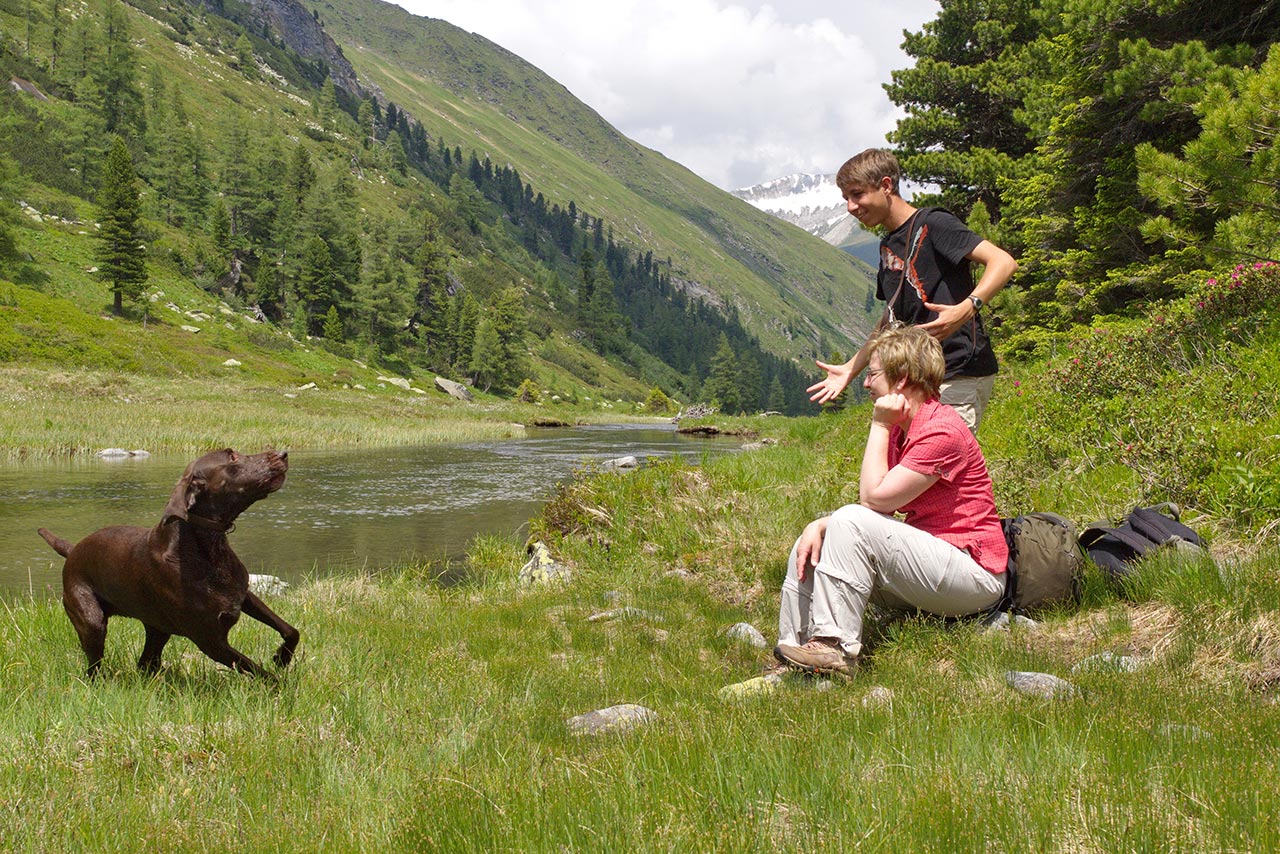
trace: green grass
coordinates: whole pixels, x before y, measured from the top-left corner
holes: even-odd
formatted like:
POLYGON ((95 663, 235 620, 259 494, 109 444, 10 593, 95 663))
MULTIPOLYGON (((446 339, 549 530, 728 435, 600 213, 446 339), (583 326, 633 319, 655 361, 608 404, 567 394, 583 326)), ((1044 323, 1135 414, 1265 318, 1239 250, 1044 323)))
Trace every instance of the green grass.
MULTIPOLYGON (((1234 568, 1232 592, 1196 568, 1175 581, 1169 565, 1156 565, 1146 598, 1130 603, 1099 593, 1085 614, 1054 617, 1035 635, 979 634, 974 628, 913 619, 880 628, 870 663, 854 680, 827 691, 800 681, 765 697, 726 703, 717 689, 758 673, 766 654, 725 641, 722 630, 753 611, 724 600, 708 568, 690 578, 665 577, 625 550, 576 561, 573 585, 522 590, 512 580, 523 556, 513 544, 487 540, 474 548, 472 581, 441 590, 412 568, 397 576, 328 578, 272 600, 303 632, 302 655, 277 686, 219 669, 182 640, 172 642, 166 671, 151 680, 132 669, 142 641, 137 625, 114 623, 102 679, 82 682, 83 659, 56 602, 24 601, 8 605, 0 618, 9 701, 0 708, 0 836, 8 850, 218 850, 247 845, 256 850, 894 850, 1269 850, 1280 841, 1271 817, 1280 806, 1280 709, 1242 679, 1260 655, 1280 662, 1280 623, 1268 567, 1277 554, 1234 568), (627 735, 572 736, 564 722, 576 714, 626 701, 657 711, 658 721, 627 735), (1051 701, 1023 697, 1004 686, 1004 672, 1016 668, 1061 673, 1082 689, 1077 698, 1051 701), (1138 674, 1070 674, 1071 664, 1104 650, 1125 650, 1148 662, 1138 674), (651 616, 608 623, 587 618, 623 602, 651 616), (870 702, 872 687, 892 691, 890 705, 870 702)), ((265 628, 244 620, 232 637, 249 654, 265 660, 277 641, 265 628)), ((754 620, 769 634, 770 590, 754 620)), ((715 463, 708 477, 741 478, 715 463)))

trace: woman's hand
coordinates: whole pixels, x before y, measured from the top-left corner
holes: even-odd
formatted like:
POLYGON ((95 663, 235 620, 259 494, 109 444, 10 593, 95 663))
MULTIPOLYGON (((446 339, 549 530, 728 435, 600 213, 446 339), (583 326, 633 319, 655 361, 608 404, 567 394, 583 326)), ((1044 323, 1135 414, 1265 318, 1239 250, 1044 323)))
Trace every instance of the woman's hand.
POLYGON ((890 428, 902 424, 909 415, 909 401, 903 394, 892 392, 879 396, 874 402, 872 424, 878 424, 890 428))
POLYGON ((821 558, 821 551, 828 519, 825 517, 809 523, 805 528, 799 538, 796 548, 796 568, 798 581, 803 582, 809 569, 815 567, 821 558))

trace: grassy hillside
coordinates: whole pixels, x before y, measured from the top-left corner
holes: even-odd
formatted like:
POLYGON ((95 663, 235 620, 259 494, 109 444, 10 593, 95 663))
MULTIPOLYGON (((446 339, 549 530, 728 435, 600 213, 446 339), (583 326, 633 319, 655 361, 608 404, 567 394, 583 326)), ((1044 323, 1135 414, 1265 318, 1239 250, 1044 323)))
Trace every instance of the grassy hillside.
MULTIPOLYGON (((142 193, 141 236, 149 279, 122 324, 143 322, 135 350, 146 350, 146 325, 178 326, 195 311, 218 319, 198 332, 228 352, 265 347, 288 362, 289 340, 389 372, 479 376, 474 338, 488 318, 497 334, 499 303, 519 304, 500 333, 501 356, 488 360, 495 387, 511 394, 524 379, 545 399, 643 402, 656 386, 681 403, 698 399, 721 334, 726 332, 754 408, 805 408, 797 377, 811 355, 825 355, 860 334, 859 315, 835 305, 857 279, 855 303, 865 305, 865 273, 834 253, 814 263, 806 236, 781 234, 767 217, 751 223, 717 211, 721 194, 672 164, 630 170, 636 185, 677 175, 683 213, 637 197, 624 200, 629 216, 609 219, 606 239, 595 202, 630 195, 612 176, 541 135, 528 137, 543 168, 518 176, 483 136, 491 109, 459 122, 469 133, 411 137, 404 117, 417 111, 413 99, 384 109, 326 88, 323 65, 289 51, 280 35, 255 24, 239 3, 220 7, 226 19, 195 8, 140 0, 137 8, 108 2, 74 18, 60 5, 0 3, 5 32, 29 31, 29 39, 0 41, 0 61, 24 86, 0 94, 0 133, 10 156, 0 166, 0 195, 7 203, 0 251, 12 235, 17 254, 0 271, 14 283, 8 358, 158 371, 191 364, 186 354, 141 360, 64 341, 52 327, 80 328, 80 315, 55 316, 63 302, 40 303, 40 296, 61 297, 93 316, 106 306, 96 233, 101 162, 114 130, 128 141, 142 193), (93 70, 106 42, 108 14, 127 32, 126 61, 107 76, 93 70), (618 305, 588 303, 589 282, 604 270, 618 305), (550 210, 559 188, 582 208, 578 219, 550 210), (801 291, 821 279, 829 283, 822 309, 801 291), (272 322, 256 327, 244 318, 260 303, 272 322), (782 378, 786 405, 765 401, 782 378), (324 240, 322 267, 314 268, 315 239, 324 240), (587 248, 606 269, 581 266, 587 248), (323 329, 326 309, 339 311, 332 331, 323 329), (468 157, 482 155, 486 169, 468 171, 468 157), (26 205, 16 227, 7 205, 26 205), (371 137, 369 114, 385 121, 371 137), (27 316, 39 302, 42 322, 27 316), (442 160, 446 141, 456 156, 442 160)), ((467 115, 476 103, 440 90, 427 92, 433 107, 467 115)), ((575 126, 586 109, 563 93, 564 121, 575 126)))
POLYGON ((871 270, 817 239, 780 226, 773 218, 705 182, 680 165, 629 140, 546 75, 503 48, 440 20, 416 17, 397 6, 372 0, 310 3, 358 71, 450 145, 472 146, 498 163, 508 162, 550 198, 563 205, 573 199, 582 210, 606 219, 620 239, 675 263, 675 275, 696 293, 712 293, 717 301, 735 306, 745 323, 772 350, 802 357, 817 355, 816 340, 845 349, 870 327, 865 305, 871 270))

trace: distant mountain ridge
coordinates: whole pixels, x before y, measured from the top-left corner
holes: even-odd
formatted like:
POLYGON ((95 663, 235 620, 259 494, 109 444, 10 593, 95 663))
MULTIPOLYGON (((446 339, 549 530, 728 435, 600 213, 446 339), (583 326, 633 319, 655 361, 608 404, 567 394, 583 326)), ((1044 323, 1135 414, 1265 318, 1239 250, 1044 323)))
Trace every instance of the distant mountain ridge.
POLYGON ((732 195, 780 219, 795 225, 873 266, 878 263, 878 239, 871 233, 861 229, 856 219, 849 215, 833 175, 806 173, 796 173, 752 186, 731 191, 732 195))

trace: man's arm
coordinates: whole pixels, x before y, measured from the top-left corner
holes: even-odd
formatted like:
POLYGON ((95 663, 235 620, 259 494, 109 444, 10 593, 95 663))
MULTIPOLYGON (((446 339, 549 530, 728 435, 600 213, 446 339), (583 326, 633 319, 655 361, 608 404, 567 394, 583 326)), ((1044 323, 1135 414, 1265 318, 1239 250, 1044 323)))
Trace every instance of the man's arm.
POLYGON ((807 389, 811 401, 822 404, 835 398, 864 370, 869 362, 868 346, 866 342, 848 362, 839 365, 833 365, 816 360, 817 367, 827 372, 827 376, 807 389))
MULTIPOLYGON (((965 258, 984 266, 984 271, 972 293, 986 304, 1003 288, 1019 267, 1016 260, 1006 251, 987 240, 983 240, 965 258)), ((939 340, 947 338, 971 319, 977 312, 970 300, 965 299, 954 305, 945 305, 925 303, 926 308, 937 313, 938 317, 922 325, 925 330, 939 340)))

